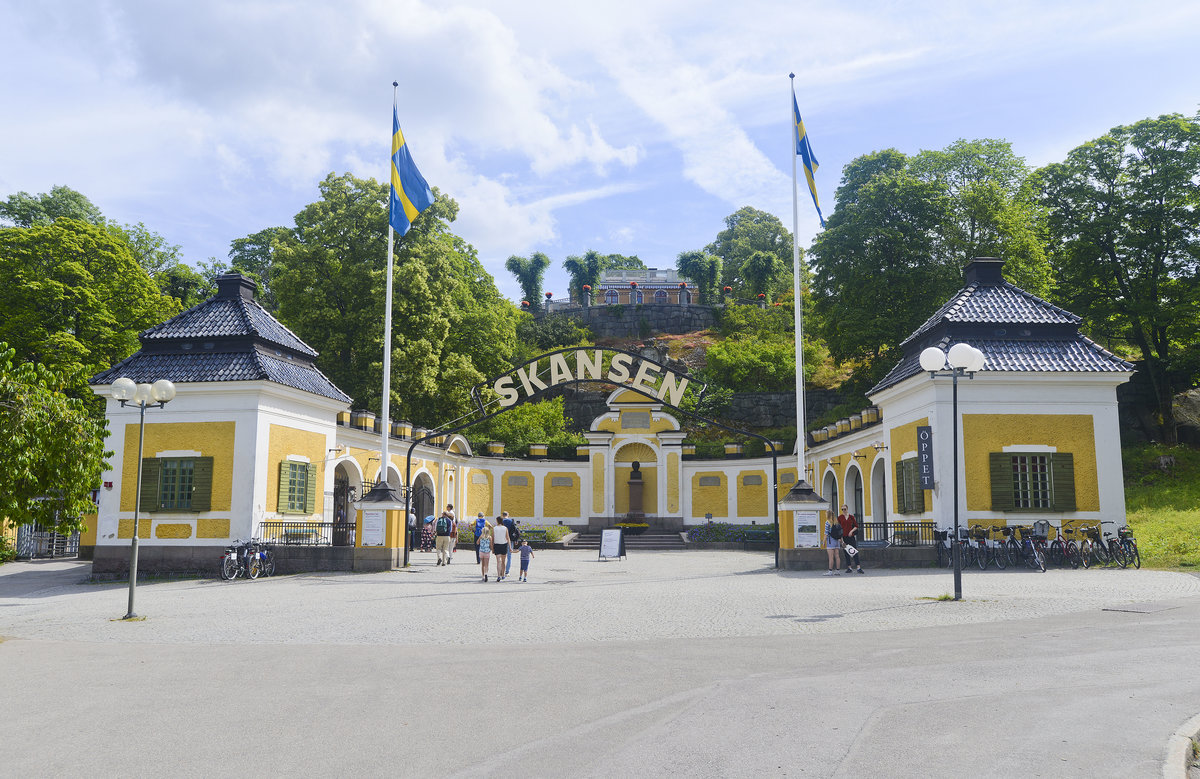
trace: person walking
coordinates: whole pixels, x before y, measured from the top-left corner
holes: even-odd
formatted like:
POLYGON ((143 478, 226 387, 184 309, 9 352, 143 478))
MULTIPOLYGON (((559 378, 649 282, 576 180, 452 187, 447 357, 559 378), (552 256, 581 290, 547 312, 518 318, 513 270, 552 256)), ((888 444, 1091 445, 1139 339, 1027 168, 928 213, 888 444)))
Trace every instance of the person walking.
POLYGON ((481 570, 484 583, 489 580, 488 570, 492 552, 492 528, 485 523, 482 531, 476 533, 476 537, 477 557, 481 564, 481 570))
POLYGON ((410 551, 415 551, 417 547, 417 540, 418 536, 417 527, 417 518, 414 510, 410 507, 407 517, 408 539, 408 547, 410 551))
POLYGON ((505 562, 505 569, 504 574, 506 578, 509 575, 511 567, 511 560, 512 554, 517 548, 517 543, 520 538, 520 532, 516 524, 507 511, 502 511, 501 520, 507 529, 509 538, 508 551, 505 562))
POLYGON ((476 552, 477 564, 480 563, 480 552, 478 548, 479 542, 484 529, 487 525, 483 512, 478 512, 473 531, 473 536, 476 547, 476 552))
POLYGON ((458 522, 452 504, 447 504, 446 510, 451 519, 451 529, 449 553, 447 560, 447 565, 452 560, 453 554, 456 550, 458 538, 458 522))
POLYGON ((532 549, 529 544, 527 539, 522 541, 520 548, 520 560, 519 581, 523 582, 527 582, 527 574, 529 565, 531 558, 535 556, 532 549))
POLYGON ((424 519, 421 535, 421 552, 430 552, 434 543, 434 516, 431 514, 424 519))
POLYGON ((492 551, 496 561, 497 576, 496 581, 502 581, 505 577, 505 572, 509 551, 509 533, 508 528, 503 521, 503 517, 497 517, 495 525, 492 529, 492 551))
POLYGON ((824 529, 828 562, 828 569, 824 575, 829 576, 840 575, 840 565, 842 534, 842 528, 836 519, 832 518, 826 521, 824 529))
POLYGON ((435 544, 437 552, 437 565, 445 565, 449 564, 450 543, 453 520, 451 516, 444 510, 435 522, 435 544))
POLYGON ((842 539, 846 555, 846 573, 852 573, 852 566, 857 566, 857 572, 861 574, 865 573, 861 566, 861 559, 858 547, 859 533, 859 526, 854 514, 850 513, 847 505, 842 505, 837 521, 842 530, 842 539))

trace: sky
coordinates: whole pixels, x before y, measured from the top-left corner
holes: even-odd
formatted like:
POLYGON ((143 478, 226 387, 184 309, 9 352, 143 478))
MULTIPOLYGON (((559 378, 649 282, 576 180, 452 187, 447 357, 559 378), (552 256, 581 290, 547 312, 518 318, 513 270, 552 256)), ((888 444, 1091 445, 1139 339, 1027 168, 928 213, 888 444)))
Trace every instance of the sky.
MULTIPOLYGON (((398 81, 399 117, 412 155, 427 180, 460 204, 452 230, 471 243, 505 295, 518 301, 520 290, 503 265, 508 256, 542 251, 552 259, 544 288, 565 297, 563 258, 589 250, 637 255, 650 267, 673 267, 677 254, 712 243, 725 218, 746 204, 775 214, 792 227, 791 73, 815 156, 819 199, 828 217, 844 165, 860 155, 891 146, 907 153, 942 148, 960 138, 1003 138, 1033 167, 1062 160, 1070 150, 1116 126, 1167 113, 1195 114, 1200 105, 1200 2, 988 2, 872 2, 620 0, 586 3, 569 0, 425 0, 26 1, 0 0, 0 197, 65 185, 86 194, 111 220, 144 224, 181 248, 188 263, 226 258, 231 241, 274 225, 290 225, 303 206, 318 199, 317 185, 330 171, 387 180, 393 81, 398 81)), ((809 194, 802 190, 797 236, 806 247, 820 229, 809 194)))

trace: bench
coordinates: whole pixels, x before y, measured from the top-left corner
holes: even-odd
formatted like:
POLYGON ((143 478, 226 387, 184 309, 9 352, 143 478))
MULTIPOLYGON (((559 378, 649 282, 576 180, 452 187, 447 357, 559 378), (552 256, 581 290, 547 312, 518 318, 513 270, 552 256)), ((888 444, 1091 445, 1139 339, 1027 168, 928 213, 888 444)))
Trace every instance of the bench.
POLYGON ((548 532, 546 529, 538 528, 533 528, 526 530, 521 530, 521 538, 529 540, 531 542, 538 541, 543 543, 547 542, 547 536, 548 532))
POLYGON ((315 530, 292 530, 281 533, 279 537, 279 542, 285 544, 310 544, 319 538, 319 533, 315 530))
POLYGON ((918 534, 918 530, 899 530, 893 532, 891 538, 891 545, 896 546, 917 546, 918 534))

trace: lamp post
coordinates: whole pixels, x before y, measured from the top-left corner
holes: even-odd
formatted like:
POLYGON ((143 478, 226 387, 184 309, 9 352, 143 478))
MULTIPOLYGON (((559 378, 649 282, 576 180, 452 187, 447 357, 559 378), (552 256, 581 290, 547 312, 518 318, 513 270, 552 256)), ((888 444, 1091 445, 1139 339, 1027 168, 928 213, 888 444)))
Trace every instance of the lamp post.
POLYGON ((952 551, 954 566, 954 601, 962 599, 961 577, 962 565, 961 556, 959 507, 958 446, 958 382, 960 375, 970 378, 986 364, 986 358, 981 351, 961 341, 951 346, 948 352, 932 346, 922 351, 919 359, 922 369, 928 371, 931 379, 941 375, 952 377, 953 455, 953 513, 954 525, 952 551))
POLYGON ((134 499, 134 513, 131 540, 128 610, 123 619, 133 619, 137 617, 134 609, 138 560, 138 531, 145 418, 145 411, 148 406, 162 408, 175 397, 176 391, 174 384, 166 379, 161 379, 151 384, 138 384, 128 377, 120 377, 114 381, 111 387, 112 396, 124 407, 131 404, 139 406, 139 438, 138 455, 136 463, 136 483, 134 499))

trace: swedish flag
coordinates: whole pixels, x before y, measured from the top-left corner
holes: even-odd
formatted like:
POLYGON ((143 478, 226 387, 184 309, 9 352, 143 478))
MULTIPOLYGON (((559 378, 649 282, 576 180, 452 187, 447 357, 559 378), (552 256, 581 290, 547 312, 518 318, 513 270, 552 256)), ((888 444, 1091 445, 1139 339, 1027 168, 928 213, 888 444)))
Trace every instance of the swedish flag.
POLYGON ((794 128, 796 147, 796 154, 802 158, 805 177, 822 227, 826 227, 821 211, 815 184, 815 174, 819 167, 819 164, 813 153, 807 137, 804 124, 798 108, 798 104, 793 89, 794 128))
POLYGON ((428 184, 417 168, 409 152, 399 124, 397 110, 394 105, 393 116, 393 130, 391 156, 391 191, 389 209, 389 222, 397 234, 402 236, 407 232, 418 215, 433 203, 433 194, 428 184))

